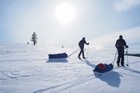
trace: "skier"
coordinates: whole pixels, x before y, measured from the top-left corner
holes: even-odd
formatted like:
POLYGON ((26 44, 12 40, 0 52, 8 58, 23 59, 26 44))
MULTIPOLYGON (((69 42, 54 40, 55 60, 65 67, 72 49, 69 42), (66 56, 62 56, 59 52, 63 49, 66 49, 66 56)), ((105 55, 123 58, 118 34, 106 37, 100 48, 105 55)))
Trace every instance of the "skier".
POLYGON ((84 44, 88 45, 90 44, 86 42, 85 37, 83 37, 81 41, 80 39, 79 45, 80 49, 80 53, 78 54, 78 58, 81 59, 80 57, 81 53, 82 55, 85 60, 84 51, 84 44))
POLYGON ((128 47, 125 40, 124 40, 122 35, 120 35, 118 40, 116 42, 115 46, 117 49, 118 53, 117 66, 120 66, 120 59, 121 61, 121 66, 124 66, 124 48, 128 48, 128 47))

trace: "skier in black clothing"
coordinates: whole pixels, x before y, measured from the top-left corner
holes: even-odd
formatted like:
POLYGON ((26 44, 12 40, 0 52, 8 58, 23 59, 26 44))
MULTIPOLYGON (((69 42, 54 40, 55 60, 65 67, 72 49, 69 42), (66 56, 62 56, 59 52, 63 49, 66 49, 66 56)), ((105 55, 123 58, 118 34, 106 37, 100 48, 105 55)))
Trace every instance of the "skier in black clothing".
POLYGON ((120 59, 121 61, 121 66, 124 66, 124 48, 128 48, 127 44, 126 46, 126 41, 124 40, 122 35, 120 35, 118 40, 116 42, 115 47, 117 48, 118 54, 117 65, 120 66, 120 59))
POLYGON ((79 44, 80 50, 80 54, 79 52, 78 58, 81 59, 80 57, 81 53, 82 55, 85 60, 84 51, 84 44, 88 45, 90 44, 85 41, 85 37, 84 36, 82 40, 80 40, 79 44))

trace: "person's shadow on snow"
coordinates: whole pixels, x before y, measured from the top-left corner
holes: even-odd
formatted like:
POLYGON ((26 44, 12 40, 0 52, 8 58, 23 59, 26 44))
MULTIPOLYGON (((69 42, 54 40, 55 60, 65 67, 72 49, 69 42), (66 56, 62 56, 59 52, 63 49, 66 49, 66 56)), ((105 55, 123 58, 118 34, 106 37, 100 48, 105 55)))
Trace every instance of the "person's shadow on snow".
POLYGON ((96 65, 91 63, 87 60, 85 60, 86 64, 91 67, 95 68, 96 66, 96 65))
POLYGON ((115 87, 119 87, 121 82, 120 76, 122 76, 120 74, 114 71, 110 71, 109 73, 106 73, 101 76, 99 75, 95 75, 96 77, 105 82, 109 85, 115 87))

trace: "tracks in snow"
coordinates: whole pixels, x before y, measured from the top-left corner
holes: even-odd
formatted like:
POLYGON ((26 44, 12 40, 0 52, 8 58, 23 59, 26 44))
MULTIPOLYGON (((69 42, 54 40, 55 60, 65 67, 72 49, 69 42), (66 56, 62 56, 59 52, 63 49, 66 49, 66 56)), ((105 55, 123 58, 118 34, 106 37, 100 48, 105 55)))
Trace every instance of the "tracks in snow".
MULTIPOLYGON (((90 75, 84 77, 76 80, 72 81, 57 85, 53 86, 43 89, 38 90, 32 93, 58 93, 62 91, 76 86, 87 82, 91 80, 96 79, 96 76, 94 74, 90 74, 90 75)), ((116 67, 115 69, 112 69, 116 71, 118 69, 120 69, 116 67)), ((132 71, 138 74, 139 72, 140 74, 139 70, 138 72, 136 71, 132 71)), ((124 69, 123 67, 122 69, 124 69)), ((121 74, 123 74, 122 72, 121 74)))
POLYGON ((56 93, 66 89, 68 89, 75 86, 82 84, 89 81, 93 79, 95 79, 95 78, 94 74, 92 74, 87 76, 83 78, 82 78, 72 81, 68 82, 58 85, 49 87, 45 89, 38 90, 32 93, 56 93))
POLYGON ((0 71, 0 80, 13 79, 24 77, 28 77, 31 76, 31 75, 27 73, 26 73, 21 72, 23 73, 19 72, 5 71, 0 71))

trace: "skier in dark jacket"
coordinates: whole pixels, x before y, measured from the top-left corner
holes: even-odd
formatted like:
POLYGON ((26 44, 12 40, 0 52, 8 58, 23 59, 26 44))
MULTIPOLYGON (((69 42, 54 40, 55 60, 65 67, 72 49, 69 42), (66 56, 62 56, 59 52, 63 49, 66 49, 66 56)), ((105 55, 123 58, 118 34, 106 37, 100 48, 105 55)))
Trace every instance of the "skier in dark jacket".
POLYGON ((84 51, 84 44, 88 45, 90 44, 86 42, 85 38, 84 36, 82 40, 80 40, 79 44, 80 50, 80 54, 79 52, 78 58, 81 59, 80 57, 81 53, 82 55, 85 60, 84 51))
POLYGON ((121 66, 124 66, 124 48, 128 48, 127 44, 126 46, 126 41, 124 40, 122 35, 120 35, 118 40, 116 42, 115 47, 117 48, 118 54, 117 65, 120 66, 120 59, 121 61, 121 66))

